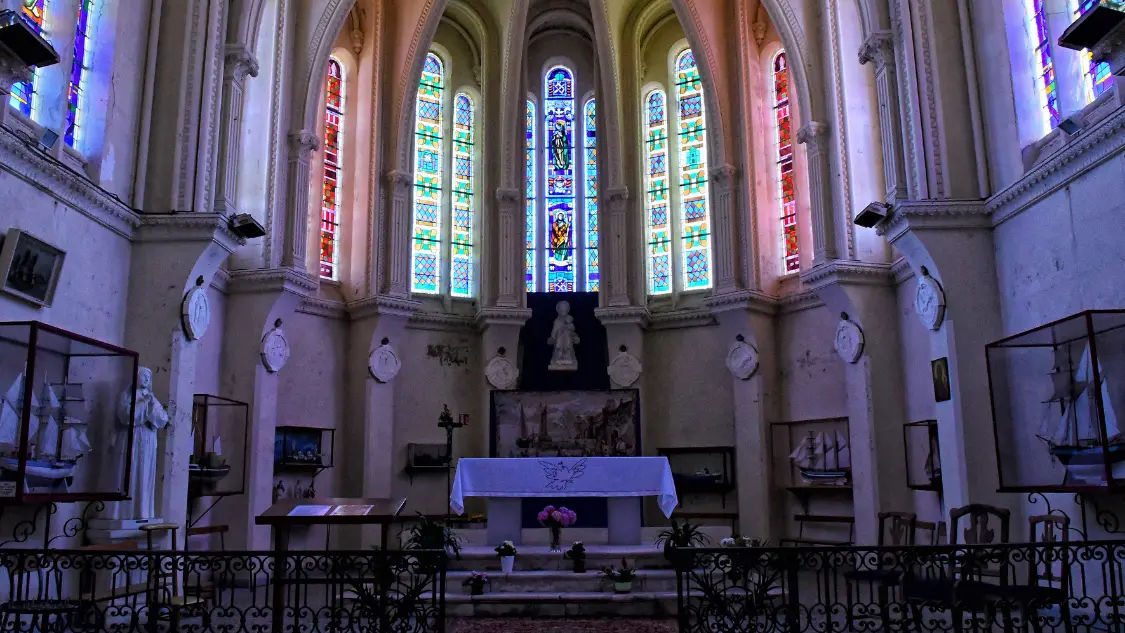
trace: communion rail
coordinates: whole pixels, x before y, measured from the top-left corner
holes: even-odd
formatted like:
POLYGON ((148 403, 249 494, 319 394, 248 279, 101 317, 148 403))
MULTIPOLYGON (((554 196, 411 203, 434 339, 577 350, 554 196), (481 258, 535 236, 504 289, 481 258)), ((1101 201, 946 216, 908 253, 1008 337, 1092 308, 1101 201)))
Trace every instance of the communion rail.
POLYGON ((675 549, 671 555, 676 569, 680 633, 799 633, 868 632, 1019 631, 1082 633, 1125 630, 1125 542, 1074 542, 976 546, 701 548, 675 549))
POLYGON ((38 632, 255 633, 290 631, 297 633, 375 632, 380 633, 440 633, 444 632, 446 556, 441 551, 275 552, 226 552, 116 551, 0 549, 0 631, 38 632))

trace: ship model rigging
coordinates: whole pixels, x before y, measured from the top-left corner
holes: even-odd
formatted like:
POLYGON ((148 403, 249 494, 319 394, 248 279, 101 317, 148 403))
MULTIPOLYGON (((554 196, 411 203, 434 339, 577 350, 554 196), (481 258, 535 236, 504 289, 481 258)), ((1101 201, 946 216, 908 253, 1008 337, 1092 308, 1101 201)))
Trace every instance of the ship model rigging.
MULTIPOLYGON (((87 423, 77 415, 85 415, 81 384, 68 382, 52 383, 45 379, 38 396, 32 391, 27 433, 28 456, 24 463, 25 479, 23 483, 28 492, 67 492, 80 459, 92 449, 86 431, 87 423)), ((26 389, 32 389, 22 371, 0 400, 0 475, 10 481, 20 469, 21 424, 23 419, 26 389)))
POLYGON ((810 431, 790 456, 790 460, 796 465, 805 484, 810 485, 845 485, 849 483, 851 470, 850 451, 847 438, 839 432, 830 433, 810 431))

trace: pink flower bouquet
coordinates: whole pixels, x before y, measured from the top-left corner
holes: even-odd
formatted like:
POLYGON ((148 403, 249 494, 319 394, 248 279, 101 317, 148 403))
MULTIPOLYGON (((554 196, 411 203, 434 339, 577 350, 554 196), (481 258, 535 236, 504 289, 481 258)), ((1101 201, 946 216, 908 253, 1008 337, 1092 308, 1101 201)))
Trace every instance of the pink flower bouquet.
POLYGON ((561 531, 562 528, 571 526, 577 521, 577 515, 574 511, 562 506, 556 508, 552 505, 548 505, 538 513, 537 518, 540 524, 550 529, 551 537, 551 551, 560 551, 561 531))

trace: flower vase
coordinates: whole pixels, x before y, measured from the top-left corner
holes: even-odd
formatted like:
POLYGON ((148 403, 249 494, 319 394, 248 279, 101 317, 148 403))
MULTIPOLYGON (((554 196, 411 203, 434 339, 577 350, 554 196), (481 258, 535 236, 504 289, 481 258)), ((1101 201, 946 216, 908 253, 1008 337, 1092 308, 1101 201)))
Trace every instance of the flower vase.
POLYGON ((580 574, 585 574, 587 570, 586 567, 586 562, 584 558, 574 560, 573 567, 573 572, 580 574))
POLYGON ((479 596, 484 594, 484 587, 483 583, 474 583, 470 585, 470 594, 474 596, 479 596))
POLYGON ((501 556, 501 564, 502 572, 506 575, 511 574, 513 570, 515 556, 501 556))
POLYGON ((550 544, 550 550, 553 552, 561 550, 561 526, 550 526, 550 535, 551 539, 550 544))
POLYGON ((632 582, 620 582, 614 581, 614 587, 615 593, 622 594, 626 593, 630 593, 632 588, 632 582))

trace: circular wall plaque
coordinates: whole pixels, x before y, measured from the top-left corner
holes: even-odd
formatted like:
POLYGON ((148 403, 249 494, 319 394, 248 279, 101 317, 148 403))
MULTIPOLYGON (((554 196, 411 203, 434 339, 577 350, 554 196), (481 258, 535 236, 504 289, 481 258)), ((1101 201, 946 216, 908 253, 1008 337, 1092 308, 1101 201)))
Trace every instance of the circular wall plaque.
POLYGON ((181 308, 182 324, 188 340, 197 340, 203 336, 209 324, 210 316, 210 307, 206 292, 200 284, 188 291, 184 298, 181 308))
POLYGON ((845 318, 838 325, 835 336, 835 349, 845 362, 854 364, 860 359, 863 353, 865 339, 861 328, 855 323, 845 318))
POLYGON ((497 389, 510 389, 516 386, 519 374, 518 370, 510 360, 502 356, 496 356, 490 360, 486 367, 486 377, 491 385, 497 389))
POLYGON ((373 378, 382 383, 388 383, 393 380, 401 368, 401 363, 392 347, 388 344, 383 344, 370 353, 369 359, 369 370, 373 378))
POLYGON ((746 380, 752 377, 756 372, 759 366, 759 355, 757 350, 754 346, 742 341, 738 341, 733 345, 728 353, 726 360, 726 364, 732 375, 741 380, 746 380))
POLYGON ((265 334, 261 343, 261 356, 263 364, 269 373, 276 373, 284 366, 290 355, 290 347, 283 331, 280 327, 275 327, 265 334))
POLYGON ((638 359, 626 352, 619 352, 612 362, 609 365, 607 370, 610 377, 613 382, 623 387, 631 387, 638 379, 642 370, 641 364, 638 359))
POLYGON ((914 303, 915 310, 924 325, 931 330, 938 330, 943 322, 946 302, 944 293, 939 283, 927 274, 925 274, 919 278, 914 303))

